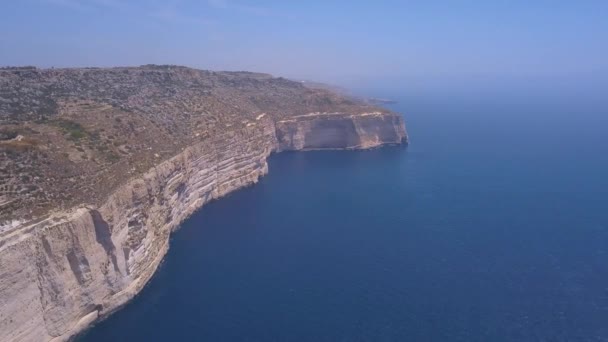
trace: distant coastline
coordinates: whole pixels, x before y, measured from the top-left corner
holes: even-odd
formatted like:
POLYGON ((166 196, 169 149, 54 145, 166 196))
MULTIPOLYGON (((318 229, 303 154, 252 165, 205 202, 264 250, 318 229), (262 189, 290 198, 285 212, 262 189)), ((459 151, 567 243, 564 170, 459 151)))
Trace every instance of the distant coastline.
POLYGON ((398 101, 390 99, 380 98, 369 98, 365 101, 371 104, 377 105, 396 104, 398 103, 398 101))
POLYGON ((352 92, 342 87, 334 85, 318 82, 306 80, 294 80, 299 82, 305 86, 312 89, 319 89, 331 91, 342 95, 347 96, 353 97, 364 102, 368 104, 375 105, 379 105, 396 104, 399 102, 393 99, 379 98, 369 98, 357 96, 352 94, 352 92))

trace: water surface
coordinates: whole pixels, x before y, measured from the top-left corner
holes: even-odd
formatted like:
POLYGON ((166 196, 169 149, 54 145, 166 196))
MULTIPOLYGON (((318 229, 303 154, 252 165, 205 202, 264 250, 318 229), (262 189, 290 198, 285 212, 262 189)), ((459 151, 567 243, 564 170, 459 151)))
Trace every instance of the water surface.
POLYGON ((258 184, 207 205, 184 224, 171 240, 171 249, 153 280, 132 303, 81 337, 81 341, 446 341, 608 341, 608 180, 607 107, 585 101, 521 96, 500 99, 404 98, 394 108, 405 113, 412 142, 408 148, 396 147, 367 151, 284 153, 270 157, 270 174, 258 184))

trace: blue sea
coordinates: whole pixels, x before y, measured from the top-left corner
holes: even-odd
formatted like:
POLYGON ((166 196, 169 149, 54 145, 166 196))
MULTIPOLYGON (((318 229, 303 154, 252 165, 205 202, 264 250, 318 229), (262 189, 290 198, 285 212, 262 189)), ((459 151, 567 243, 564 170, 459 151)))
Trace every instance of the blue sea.
POLYGON ((172 238, 170 251, 152 281, 130 304, 80 337, 80 342, 132 341, 328 341, 608 341, 608 107, 604 99, 583 94, 533 94, 523 91, 404 96, 398 89, 376 89, 369 93, 398 100, 391 108, 404 114, 411 141, 409 147, 389 147, 365 151, 296 152, 273 155, 269 162, 270 173, 257 184, 210 203, 184 223, 172 238))

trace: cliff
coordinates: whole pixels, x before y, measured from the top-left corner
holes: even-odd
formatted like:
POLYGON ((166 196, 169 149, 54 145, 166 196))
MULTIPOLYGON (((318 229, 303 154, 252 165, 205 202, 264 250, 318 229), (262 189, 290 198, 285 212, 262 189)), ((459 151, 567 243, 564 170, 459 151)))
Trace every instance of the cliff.
POLYGON ((383 144, 399 144, 406 141, 407 137, 403 120, 399 115, 391 115, 379 112, 357 114, 339 113, 326 114, 314 113, 292 117, 276 122, 276 131, 278 139, 278 150, 304 150, 327 149, 362 149, 376 147, 383 144))
POLYGON ((136 87, 132 78, 122 79, 125 69, 97 70, 85 77, 86 71, 72 69, 60 71, 11 70, 0 76, 0 86, 26 88, 34 84, 39 89, 11 96, 10 105, 0 106, 4 139, 0 145, 0 152, 12 158, 3 164, 4 198, 0 198, 0 310, 0 341, 62 341, 70 338, 97 320, 107 316, 137 294, 151 277, 169 248, 169 236, 182 221, 207 202, 255 182, 268 171, 266 159, 271 153, 288 150, 368 148, 407 141, 405 126, 400 115, 338 97, 328 92, 301 88, 297 83, 258 74, 242 73, 223 75, 183 68, 142 67, 126 69, 130 74, 148 73, 144 89, 136 87), (111 147, 119 157, 105 159, 107 150, 91 147, 108 135, 116 136, 124 126, 124 120, 135 126, 128 142, 111 147), (42 166, 50 158, 69 165, 68 169, 56 170, 42 166), (120 97, 107 94, 100 77, 110 80, 120 97), (37 175, 29 174, 24 166, 41 165, 37 175), (157 90, 168 83, 167 79, 180 79, 169 88, 157 90), (32 189, 31 183, 37 187, 30 192, 13 189, 32 189), (28 176, 29 187, 21 185, 28 176), (47 179, 34 182, 34 176, 47 179))

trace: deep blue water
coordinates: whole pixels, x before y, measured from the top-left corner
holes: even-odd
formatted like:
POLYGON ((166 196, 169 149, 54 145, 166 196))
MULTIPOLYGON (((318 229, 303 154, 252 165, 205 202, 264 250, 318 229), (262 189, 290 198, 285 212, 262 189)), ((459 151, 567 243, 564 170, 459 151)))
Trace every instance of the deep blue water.
POLYGON ((270 173, 260 183, 205 206, 173 236, 167 258, 152 281, 133 302, 83 336, 81 341, 439 341, 608 341, 608 142, 608 105, 584 99, 509 94, 503 98, 454 97, 432 98, 402 98, 395 108, 405 113, 411 140, 410 146, 377 149, 372 151, 284 153, 270 158, 270 173))

